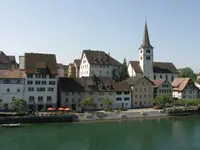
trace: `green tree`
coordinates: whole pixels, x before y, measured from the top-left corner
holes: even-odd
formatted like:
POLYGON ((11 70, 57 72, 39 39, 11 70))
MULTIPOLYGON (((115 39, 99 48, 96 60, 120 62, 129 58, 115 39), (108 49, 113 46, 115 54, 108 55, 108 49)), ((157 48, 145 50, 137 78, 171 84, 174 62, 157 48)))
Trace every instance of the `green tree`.
POLYGON ((188 77, 192 79, 194 81, 198 80, 197 79, 197 74, 193 72, 193 70, 191 68, 187 67, 185 68, 183 68, 179 69, 179 75, 177 76, 182 77, 184 77, 182 78, 188 77))
POLYGON ((103 101, 103 102, 105 109, 109 109, 109 108, 112 104, 113 103, 112 99, 111 99, 108 97, 106 97, 103 101))
POLYGON ((11 108, 13 108, 17 113, 18 114, 24 114, 25 112, 25 104, 26 104, 23 98, 14 98, 11 103, 11 108))
POLYGON ((165 109, 167 102, 168 104, 171 100, 171 99, 170 95, 160 95, 156 97, 153 99, 153 102, 158 106, 165 109))
POLYGON ((91 97, 87 97, 89 98, 84 99, 81 103, 82 106, 86 107, 87 111, 90 109, 88 108, 94 106, 93 99, 91 97))
POLYGON ((128 71, 126 58, 124 58, 123 63, 120 74, 120 80, 122 81, 128 79, 126 78, 130 78, 129 77, 128 71))

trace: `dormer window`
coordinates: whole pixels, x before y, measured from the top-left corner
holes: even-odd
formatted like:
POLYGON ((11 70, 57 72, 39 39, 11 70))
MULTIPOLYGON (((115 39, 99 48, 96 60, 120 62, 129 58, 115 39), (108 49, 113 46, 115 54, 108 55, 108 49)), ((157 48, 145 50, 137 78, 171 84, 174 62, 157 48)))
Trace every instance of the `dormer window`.
POLYGON ((146 53, 150 53, 150 50, 148 49, 147 48, 146 53))

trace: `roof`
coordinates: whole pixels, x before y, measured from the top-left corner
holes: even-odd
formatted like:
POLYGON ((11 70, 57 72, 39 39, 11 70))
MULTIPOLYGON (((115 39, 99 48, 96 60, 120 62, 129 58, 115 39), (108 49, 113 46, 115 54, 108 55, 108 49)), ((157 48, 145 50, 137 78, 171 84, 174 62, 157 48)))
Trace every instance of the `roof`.
POLYGON ((15 56, 11 56, 7 55, 2 51, 0 51, 0 62, 5 64, 9 64, 14 63, 16 64, 15 56))
POLYGON ((0 70, 0 78, 24 78, 25 72, 20 70, 0 70))
MULTIPOLYGON (((169 73, 178 74, 178 70, 176 68, 173 63, 169 62, 153 62, 153 72, 156 73, 169 73)), ((139 61, 129 61, 129 62, 136 73, 141 73, 143 72, 139 64, 139 61)))
POLYGON ((158 87, 164 83, 166 81, 164 80, 160 79, 162 80, 152 80, 152 81, 156 87, 158 87))
POLYGON ((184 90, 185 86, 190 82, 194 84, 191 78, 176 78, 172 83, 173 90, 176 91, 180 91, 184 90))
POLYGON ((89 63, 89 64, 98 65, 115 65, 117 66, 122 65, 122 64, 103 51, 93 50, 83 50, 82 54, 82 58, 84 53, 86 57, 89 63))
POLYGON ((55 54, 49 54, 29 53, 25 53, 25 72, 28 73, 37 73, 37 69, 39 68, 41 69, 45 69, 51 74, 57 74, 57 65, 56 58, 55 54))
POLYGON ((113 82, 111 78, 103 77, 95 77, 95 80, 94 77, 90 77, 74 78, 61 77, 60 79, 59 77, 59 87, 62 92, 80 92, 91 91, 102 92, 119 91, 131 91, 131 89, 129 85, 125 82, 113 82))
POLYGON ((74 65, 75 63, 77 67, 80 67, 81 61, 81 59, 75 59, 74 61, 74 65))
POLYGON ((135 76, 137 77, 131 77, 126 80, 127 83, 132 86, 136 85, 141 79, 145 78, 151 83, 154 85, 153 82, 146 77, 145 76, 143 77, 139 77, 135 76))
POLYGON ((142 44, 140 48, 153 48, 150 43, 148 31, 147 27, 147 23, 145 21, 144 33, 143 40, 142 44))
POLYGON ((57 63, 57 68, 59 69, 63 69, 64 67, 62 63, 57 63))

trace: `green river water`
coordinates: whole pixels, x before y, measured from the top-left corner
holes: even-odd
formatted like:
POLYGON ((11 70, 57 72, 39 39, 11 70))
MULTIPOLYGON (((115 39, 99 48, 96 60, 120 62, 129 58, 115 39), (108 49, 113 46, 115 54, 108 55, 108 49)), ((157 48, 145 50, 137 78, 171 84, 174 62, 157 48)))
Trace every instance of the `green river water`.
POLYGON ((83 123, 72 123, 50 124, 38 124, 26 125, 22 127, 18 128, 0 128, 0 150, 200 150, 200 115, 195 117, 183 117, 171 118, 153 119, 118 121, 99 122, 83 123))

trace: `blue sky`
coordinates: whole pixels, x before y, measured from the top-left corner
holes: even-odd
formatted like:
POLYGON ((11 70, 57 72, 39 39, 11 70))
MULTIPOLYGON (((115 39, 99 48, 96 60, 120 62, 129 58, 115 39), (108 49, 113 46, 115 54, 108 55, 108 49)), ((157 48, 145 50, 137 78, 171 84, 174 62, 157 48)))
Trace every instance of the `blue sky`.
POLYGON ((80 58, 83 49, 96 49, 110 52, 113 57, 121 62, 125 56, 128 60, 139 60, 138 49, 142 42, 145 18, 147 19, 150 38, 151 43, 154 48, 154 61, 171 61, 175 64, 177 68, 189 66, 196 72, 200 71, 199 63, 200 47, 200 8, 200 0, 0 0, 0 47, 5 53, 18 56, 22 55, 26 52, 55 53, 57 57, 57 62, 67 64, 76 58, 80 58))

